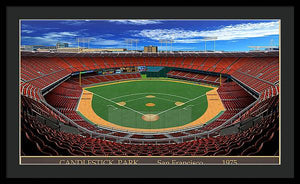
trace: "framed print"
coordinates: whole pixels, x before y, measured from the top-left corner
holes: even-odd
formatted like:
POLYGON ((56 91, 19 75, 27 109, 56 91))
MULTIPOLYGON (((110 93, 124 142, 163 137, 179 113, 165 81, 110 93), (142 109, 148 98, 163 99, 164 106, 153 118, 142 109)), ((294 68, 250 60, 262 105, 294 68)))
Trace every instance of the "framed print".
MULTIPOLYGON (((6 126, 15 133, 6 132, 8 137, 7 150, 16 150, 6 156, 18 163, 16 167, 22 171, 26 167, 38 170, 26 176, 37 174, 44 176, 48 174, 62 174, 62 169, 71 170, 77 168, 76 175, 66 172, 65 177, 110 177, 120 169, 119 178, 132 176, 145 177, 194 177, 196 169, 207 171, 208 175, 202 173, 200 177, 212 177, 213 172, 226 167, 226 173, 220 172, 220 177, 232 177, 235 169, 242 173, 239 177, 246 177, 246 168, 252 168, 252 172, 261 177, 270 177, 283 167, 287 170, 276 176, 292 175, 290 164, 293 158, 292 147, 294 126, 292 117, 293 109, 293 92, 288 85, 292 84, 293 46, 290 41, 293 34, 293 25, 288 21, 293 11, 289 15, 270 7, 270 12, 281 12, 282 14, 263 16, 259 13, 264 8, 256 7, 257 13, 244 9, 245 15, 237 14, 239 7, 224 8, 222 16, 208 12, 221 12, 219 7, 156 7, 157 14, 153 15, 153 7, 80 7, 56 7, 57 14, 45 7, 31 7, 38 12, 45 11, 35 16, 28 6, 24 14, 9 14, 12 18, 7 23, 7 33, 17 39, 6 44, 18 44, 13 54, 7 58, 7 66, 17 72, 6 72, 16 77, 8 77, 8 96, 16 95, 8 102, 9 122, 6 126), (43 168, 58 168, 51 172, 43 172, 43 168), (98 169, 103 170, 100 174, 92 174, 98 169), (188 12, 185 14, 175 14, 180 10, 188 12), (62 16, 63 12, 74 12, 69 15, 62 16), (144 10, 140 16, 132 14, 144 10), (162 169, 166 168, 166 175, 162 176, 162 169), (262 171, 270 167, 269 174, 262 171), (148 176, 147 168, 154 175, 148 176), (119 16, 108 12, 120 12, 119 16), (78 173, 81 168, 87 169, 78 173), (200 12, 197 16, 192 12, 200 12), (12 109, 17 110, 16 115, 12 109)), ((7 9, 16 10, 16 6, 7 9)))

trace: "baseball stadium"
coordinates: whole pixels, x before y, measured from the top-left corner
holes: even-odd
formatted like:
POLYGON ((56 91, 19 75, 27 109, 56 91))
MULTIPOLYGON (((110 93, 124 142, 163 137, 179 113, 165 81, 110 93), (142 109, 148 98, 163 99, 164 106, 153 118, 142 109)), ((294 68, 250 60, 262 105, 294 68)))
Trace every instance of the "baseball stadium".
POLYGON ((87 52, 58 52, 28 51, 22 50, 20 58, 20 92, 21 120, 20 127, 21 143, 20 156, 279 156, 279 107, 280 83, 279 50, 256 51, 216 52, 201 51, 187 52, 182 51, 156 52, 119 51, 87 52))

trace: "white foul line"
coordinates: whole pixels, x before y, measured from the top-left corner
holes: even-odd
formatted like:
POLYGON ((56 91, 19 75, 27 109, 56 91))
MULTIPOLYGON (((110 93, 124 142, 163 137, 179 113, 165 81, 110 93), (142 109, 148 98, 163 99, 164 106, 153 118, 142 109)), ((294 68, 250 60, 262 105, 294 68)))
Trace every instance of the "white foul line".
POLYGON ((186 108, 191 106, 195 106, 193 105, 189 105, 185 107, 182 109, 187 110, 186 108))
POLYGON ((157 97, 155 97, 155 98, 168 101, 173 102, 178 102, 176 101, 175 101, 163 98, 157 97))
POLYGON ((110 105, 106 105, 109 106, 110 106, 114 108, 113 110, 117 110, 119 108, 114 107, 116 106, 110 105))
MULTIPOLYGON (((106 100, 116 104, 117 103, 111 100, 101 96, 97 94, 93 93, 93 95, 95 95, 106 100)), ((146 115, 140 112, 130 108, 126 106, 121 106, 123 107, 133 111, 139 114, 144 115, 146 115)), ((92 92, 91 91, 91 93, 92 93, 92 92)))
MULTIPOLYGON (((206 95, 207 94, 202 94, 204 95, 201 95, 197 97, 186 102, 184 103, 186 104, 201 97, 206 95)), ((171 108, 161 112, 155 115, 158 115, 173 109, 177 107, 181 107, 179 106, 175 106, 171 108)))

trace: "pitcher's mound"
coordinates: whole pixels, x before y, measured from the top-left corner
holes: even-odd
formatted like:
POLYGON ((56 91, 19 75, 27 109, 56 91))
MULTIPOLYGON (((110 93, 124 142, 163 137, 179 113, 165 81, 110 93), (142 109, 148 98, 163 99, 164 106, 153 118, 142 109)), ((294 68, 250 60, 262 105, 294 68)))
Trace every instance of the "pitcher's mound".
POLYGON ((147 105, 145 106, 152 107, 156 105, 153 103, 148 103, 144 105, 147 105))
POLYGON ((146 114, 142 116, 142 119, 145 121, 150 121, 148 122, 157 121, 159 118, 159 116, 154 114, 146 114))
POLYGON ((147 98, 154 98, 156 97, 152 95, 148 95, 148 96, 145 97, 147 98))
POLYGON ((119 103, 115 103, 120 106, 125 106, 126 104, 126 102, 117 102, 119 103))
POLYGON ((176 107, 177 106, 180 106, 184 104, 183 102, 175 102, 176 107))

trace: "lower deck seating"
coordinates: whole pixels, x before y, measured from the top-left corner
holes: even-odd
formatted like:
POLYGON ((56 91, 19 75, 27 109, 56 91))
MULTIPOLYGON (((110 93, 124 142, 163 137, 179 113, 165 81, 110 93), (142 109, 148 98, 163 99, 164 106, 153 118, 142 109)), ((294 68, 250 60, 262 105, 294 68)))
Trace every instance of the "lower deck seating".
POLYGON ((216 76, 210 75, 197 73, 181 71, 171 70, 173 71, 168 72, 167 75, 168 77, 175 78, 186 79, 194 81, 204 82, 210 84, 219 84, 224 82, 228 79, 225 77, 216 76))
MULTIPOLYGON (((219 95, 226 110, 217 120, 218 123, 224 122, 232 117, 248 106, 253 103, 256 99, 247 92, 240 86, 237 83, 233 82, 229 82, 227 83, 223 83, 217 90, 219 95)), ((215 126, 214 127, 218 126, 218 124, 215 126)))
MULTIPOLYGON (((131 79, 136 79, 141 78, 141 77, 140 73, 124 73, 126 74, 121 74, 103 75, 97 75, 93 74, 84 76, 81 77, 81 85, 89 85, 97 83, 112 81, 118 80, 131 79)), ((79 78, 80 77, 76 76, 72 78, 74 84, 78 84, 79 86, 79 78)))
POLYGON ((214 137, 203 138, 183 143, 165 144, 160 145, 150 144, 141 145, 111 142, 111 141, 94 138, 67 133, 50 128, 38 121, 32 116, 23 111, 22 116, 22 154, 25 155, 81 155, 108 156, 134 156, 197 156, 220 155, 275 155, 277 153, 279 138, 278 140, 279 124, 278 113, 272 113, 266 117, 260 118, 256 125, 246 130, 236 134, 214 137))

